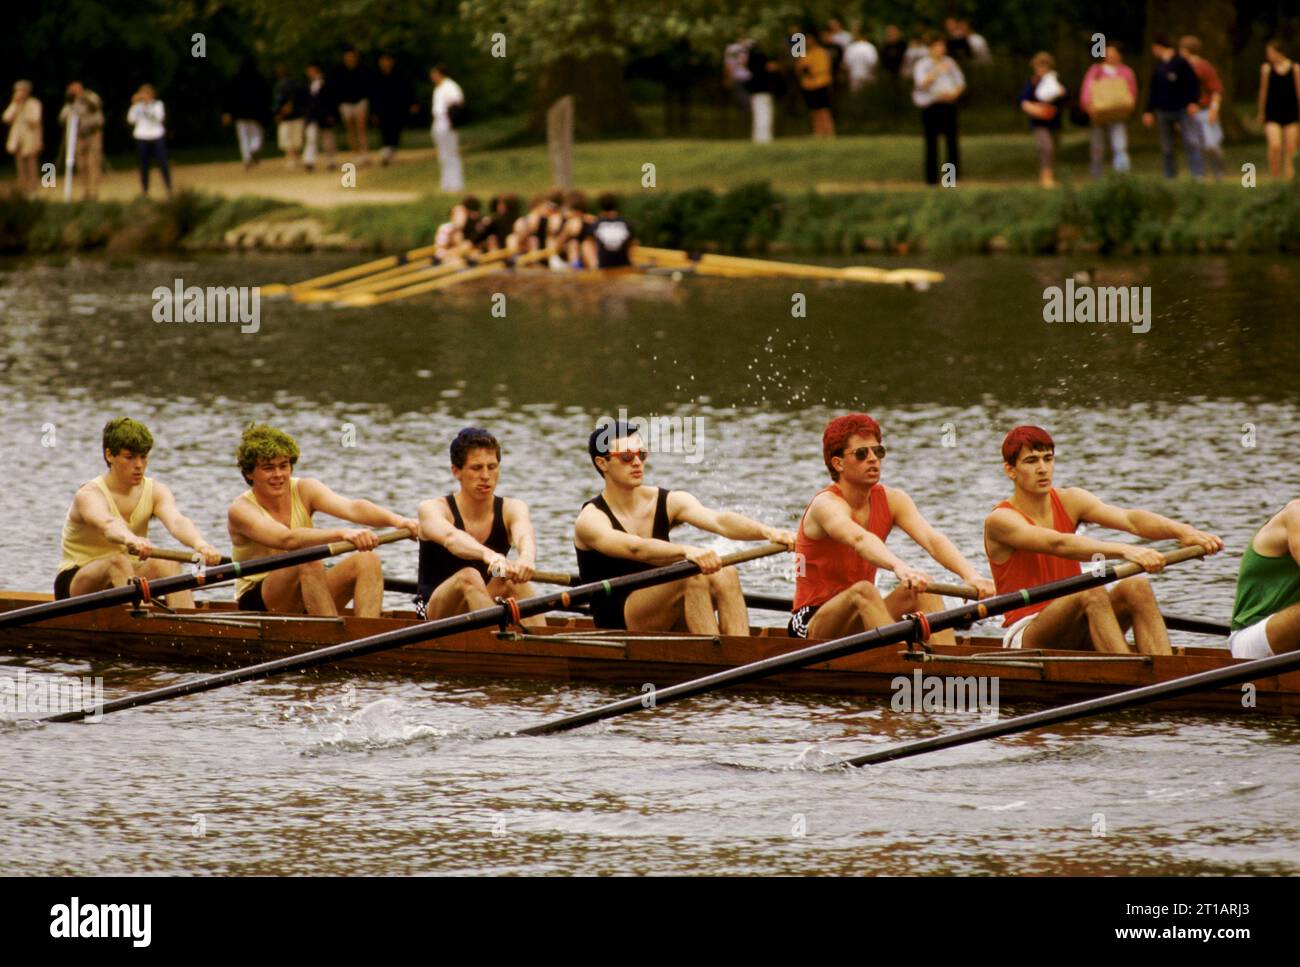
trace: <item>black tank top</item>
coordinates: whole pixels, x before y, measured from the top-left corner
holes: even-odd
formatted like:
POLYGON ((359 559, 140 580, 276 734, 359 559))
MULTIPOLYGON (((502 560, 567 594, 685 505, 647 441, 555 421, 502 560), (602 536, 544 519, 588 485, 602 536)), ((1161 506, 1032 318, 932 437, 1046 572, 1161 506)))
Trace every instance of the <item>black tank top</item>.
MULTIPOLYGON (((427 601, 432 592, 444 581, 457 571, 469 567, 478 571, 486 583, 490 578, 487 566, 483 561, 473 561, 456 556, 439 543, 429 540, 419 540, 418 593, 422 601, 427 601)), ((508 532, 503 515, 504 498, 497 495, 494 499, 492 526, 484 545, 502 555, 508 554, 511 546, 508 532)), ((448 494, 445 498, 452 515, 454 527, 463 531, 467 530, 453 494, 448 494)))
POLYGON ((1280 74, 1270 66, 1268 73, 1269 82, 1266 91, 1265 109, 1264 113, 1266 121, 1283 124, 1295 123, 1300 112, 1300 103, 1297 98, 1293 73, 1297 68, 1293 61, 1286 73, 1280 74))
MULTIPOLYGON (((584 584, 654 569, 654 565, 606 555, 594 549, 580 549, 575 546, 580 578, 584 584)), ((592 599, 591 610, 594 622, 598 628, 626 628, 623 610, 627 597, 633 592, 624 590, 592 599)), ((659 487, 651 536, 655 539, 669 541, 670 524, 667 506, 670 491, 659 487)), ((601 494, 582 505, 592 504, 606 515, 615 529, 627 533, 625 529, 610 508, 601 494)))

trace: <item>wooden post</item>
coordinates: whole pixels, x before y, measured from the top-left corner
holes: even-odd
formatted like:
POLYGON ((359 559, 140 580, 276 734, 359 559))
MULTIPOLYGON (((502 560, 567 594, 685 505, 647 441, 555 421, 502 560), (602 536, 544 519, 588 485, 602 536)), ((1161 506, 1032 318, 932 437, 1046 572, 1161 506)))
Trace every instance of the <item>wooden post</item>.
POLYGON ((574 106, 572 96, 565 96, 556 101, 547 111, 547 123, 548 149, 553 176, 552 184, 558 188, 569 189, 573 187, 572 163, 574 106))

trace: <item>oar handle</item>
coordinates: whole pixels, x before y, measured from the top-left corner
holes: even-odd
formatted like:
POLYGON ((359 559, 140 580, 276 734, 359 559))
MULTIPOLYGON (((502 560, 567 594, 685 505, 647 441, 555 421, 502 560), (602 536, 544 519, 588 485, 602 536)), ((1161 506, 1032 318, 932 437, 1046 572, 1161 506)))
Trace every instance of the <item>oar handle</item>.
MULTIPOLYGON (((399 528, 376 535, 379 546, 412 537, 409 528, 399 528)), ((351 541, 339 541, 328 544, 329 556, 336 556, 357 549, 351 541)))
MULTIPOLYGON (((784 545, 772 543, 723 556, 722 563, 724 567, 730 566, 788 550, 784 545)), ((534 580, 543 583, 564 586, 575 586, 580 583, 580 578, 576 575, 559 572, 536 570, 534 574, 534 580)))
POLYGON ((147 558, 185 563, 191 563, 201 561, 201 556, 195 551, 186 551, 164 548, 153 548, 147 558))
MULTIPOLYGON (((1165 567, 1174 564, 1205 556, 1206 552, 1205 548, 1198 546, 1188 546, 1163 554, 1165 567)), ((1139 564, 1127 561, 1114 567, 1114 572, 1117 578, 1124 578, 1144 572, 1144 568, 1139 564)))
POLYGON ((960 598, 968 600, 979 600, 979 592, 971 585, 935 582, 927 584, 926 593, 960 598))

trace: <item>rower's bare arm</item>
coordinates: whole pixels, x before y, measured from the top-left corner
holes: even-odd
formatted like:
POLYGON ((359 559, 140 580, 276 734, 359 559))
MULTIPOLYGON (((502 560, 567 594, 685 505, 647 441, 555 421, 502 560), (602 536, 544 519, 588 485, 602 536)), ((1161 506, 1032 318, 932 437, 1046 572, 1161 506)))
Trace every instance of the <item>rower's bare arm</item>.
POLYGON ((1090 561, 1098 555, 1108 559, 1121 558, 1145 565, 1153 560, 1163 560, 1157 552, 1139 545, 1100 541, 1080 535, 1064 533, 1029 522, 1009 508, 997 508, 986 519, 985 532, 988 543, 1000 546, 1009 551, 1025 551, 1050 555, 1078 561, 1090 561))
POLYGON ((445 501, 441 499, 430 499, 422 502, 419 507, 418 535, 420 539, 436 542, 446 548, 449 553, 467 561, 480 561, 491 566, 501 556, 478 541, 465 531, 455 527, 445 501))
POLYGON ((152 547, 149 541, 134 534, 122 519, 113 513, 104 494, 92 484, 87 484, 78 490, 74 499, 74 515, 79 515, 82 521, 100 532, 107 541, 123 545, 144 559, 152 547))
POLYGON ((1107 504, 1089 492, 1080 488, 1070 488, 1062 493, 1063 500, 1067 501, 1076 519, 1127 532, 1148 540, 1175 539, 1185 546, 1201 546, 1210 554, 1216 553, 1224 547, 1220 538, 1153 512, 1137 508, 1122 508, 1107 504))
POLYGON ((1299 567, 1300 565, 1300 500, 1294 500, 1289 503, 1280 516, 1285 532, 1287 549, 1299 567))
POLYGON ((946 536, 933 527, 916 506, 908 494, 895 488, 889 488, 887 492, 891 509, 895 522, 940 565, 969 583, 984 595, 994 594, 993 583, 981 575, 946 536))
POLYGON ((193 549, 203 556, 206 564, 213 567, 220 562, 221 553, 205 539, 197 527, 191 520, 180 512, 173 494, 168 487, 155 481, 154 488, 154 514, 174 537, 183 544, 193 549))
POLYGON ((309 513, 318 510, 340 519, 371 527, 408 528, 412 540, 418 539, 419 521, 412 518, 404 518, 366 499, 345 498, 317 479, 305 478, 299 480, 299 493, 306 504, 309 513))
MULTIPOLYGON (((535 534, 528 509, 525 502, 516 498, 506 498, 503 507, 503 515, 512 544, 518 553, 517 565, 526 565, 530 572, 535 567, 536 557, 536 543, 535 534)), ((531 575, 522 580, 531 580, 531 575)))
POLYGON ((252 542, 280 550, 291 550, 348 539, 349 530, 338 528, 291 528, 268 517, 249 501, 241 498, 233 502, 228 510, 228 529, 233 545, 252 542))
POLYGON ((907 567, 902 560, 893 554, 877 536, 864 528, 854 520, 847 502, 830 494, 823 494, 814 499, 807 516, 828 536, 835 541, 851 546, 860 557, 872 564, 896 572, 899 567, 907 567))
POLYGON ((671 520, 688 524, 733 540, 752 541, 764 540, 783 544, 792 549, 794 544, 794 536, 792 532, 771 527, 735 512, 714 510, 703 506, 697 498, 685 491, 673 491, 670 496, 668 508, 671 520))
POLYGON ((595 550, 608 556, 628 559, 656 566, 661 566, 687 559, 691 547, 651 538, 643 538, 615 529, 603 513, 590 505, 582 509, 575 526, 575 540, 579 547, 595 550))

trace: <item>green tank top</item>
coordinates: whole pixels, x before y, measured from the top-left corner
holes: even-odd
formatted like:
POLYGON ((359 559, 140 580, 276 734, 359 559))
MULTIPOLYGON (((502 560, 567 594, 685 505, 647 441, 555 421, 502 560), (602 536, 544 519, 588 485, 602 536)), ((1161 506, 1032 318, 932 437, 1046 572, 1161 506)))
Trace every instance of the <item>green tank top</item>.
POLYGON ((1300 568, 1289 553, 1277 557, 1261 555, 1254 550, 1253 537, 1243 556, 1237 581, 1231 628, 1235 631, 1249 626, 1294 604, 1300 604, 1300 568))

